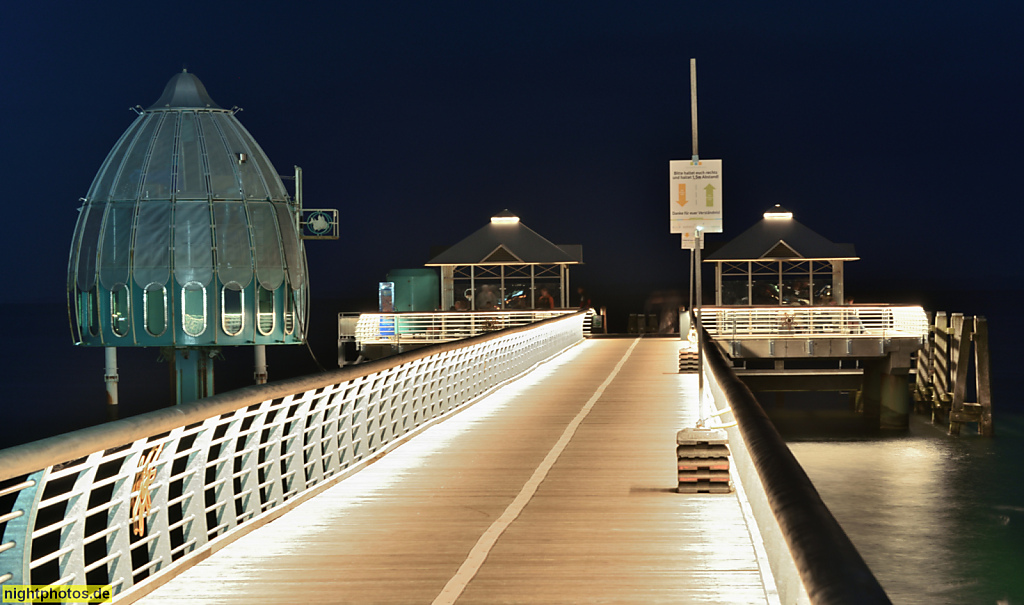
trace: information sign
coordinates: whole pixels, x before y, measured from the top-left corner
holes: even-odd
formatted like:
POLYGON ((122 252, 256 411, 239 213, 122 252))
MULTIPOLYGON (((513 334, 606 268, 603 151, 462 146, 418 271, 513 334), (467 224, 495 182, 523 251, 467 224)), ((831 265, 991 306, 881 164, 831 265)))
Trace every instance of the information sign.
POLYGON ((699 225, 705 233, 719 233, 723 231, 722 218, 722 160, 671 160, 670 165, 670 233, 690 234, 689 239, 699 225))
MULTIPOLYGON (((697 246, 698 239, 696 231, 692 230, 689 230, 681 234, 681 249, 685 249, 694 250, 697 246)), ((701 247, 703 250, 703 238, 700 238, 701 247)))

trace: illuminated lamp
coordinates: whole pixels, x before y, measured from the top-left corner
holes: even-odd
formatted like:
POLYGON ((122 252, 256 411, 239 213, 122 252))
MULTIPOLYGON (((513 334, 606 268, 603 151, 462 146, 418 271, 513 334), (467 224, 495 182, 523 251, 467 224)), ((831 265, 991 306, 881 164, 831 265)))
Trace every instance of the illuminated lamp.
POLYGON ((763 214, 763 218, 768 219, 793 219, 793 214, 782 207, 777 203, 773 208, 767 211, 763 214))

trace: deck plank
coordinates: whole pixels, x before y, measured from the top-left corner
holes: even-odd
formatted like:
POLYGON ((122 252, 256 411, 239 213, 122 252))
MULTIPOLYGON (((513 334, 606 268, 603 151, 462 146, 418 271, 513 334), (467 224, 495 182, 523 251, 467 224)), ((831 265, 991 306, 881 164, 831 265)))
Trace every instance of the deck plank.
MULTIPOLYGON (((480 537, 512 502, 566 428, 634 342, 626 339, 590 340, 443 423, 429 429, 358 473, 271 523, 248 534, 143 598, 139 603, 431 603, 457 571, 480 537)), ((695 377, 676 373, 678 340, 642 339, 590 411, 529 502, 494 545, 480 569, 463 591, 457 603, 767 603, 755 552, 736 495, 676 494, 675 432, 696 421, 695 377)))

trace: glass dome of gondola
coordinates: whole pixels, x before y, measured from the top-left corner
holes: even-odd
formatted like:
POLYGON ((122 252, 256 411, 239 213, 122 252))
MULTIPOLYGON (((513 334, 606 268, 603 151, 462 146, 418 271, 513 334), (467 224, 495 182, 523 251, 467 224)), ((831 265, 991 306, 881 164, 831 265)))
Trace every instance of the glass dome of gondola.
POLYGON ((214 102, 197 76, 185 71, 174 76, 154 105, 142 111, 112 148, 83 200, 69 257, 68 289, 73 331, 77 344, 104 346, 165 346, 184 347, 303 343, 307 297, 306 265, 297 220, 299 210, 267 156, 233 113, 214 102))

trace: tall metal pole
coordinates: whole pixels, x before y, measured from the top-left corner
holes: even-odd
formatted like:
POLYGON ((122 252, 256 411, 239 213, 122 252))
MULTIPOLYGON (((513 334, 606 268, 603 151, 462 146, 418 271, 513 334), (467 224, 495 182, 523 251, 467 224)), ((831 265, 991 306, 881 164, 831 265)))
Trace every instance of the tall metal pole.
POLYGON ((701 251, 703 235, 703 226, 697 226, 696 231, 694 256, 695 260, 695 272, 696 278, 695 282, 696 296, 694 317, 697 329, 698 377, 698 410, 702 410, 703 402, 704 383, 703 366, 703 329, 701 317, 702 294, 700 265, 701 261, 701 251))
POLYGON ((688 311, 692 313, 694 306, 694 251, 691 248, 689 258, 689 298, 688 311))
MULTIPOLYGON (((695 240, 691 283, 695 285, 696 299, 693 303, 694 319, 697 328, 698 376, 698 410, 702 410, 703 402, 704 383, 703 370, 703 328, 701 320, 702 291, 701 286, 701 251, 703 240, 703 226, 697 225, 695 232, 695 240)), ((698 136, 697 101, 696 58, 690 58, 691 111, 692 141, 692 160, 695 165, 699 163, 698 136)))
POLYGON ((696 71, 696 59, 691 57, 690 62, 691 107, 692 143, 692 159, 695 163, 699 160, 698 141, 697 112, 697 94, 696 71))

